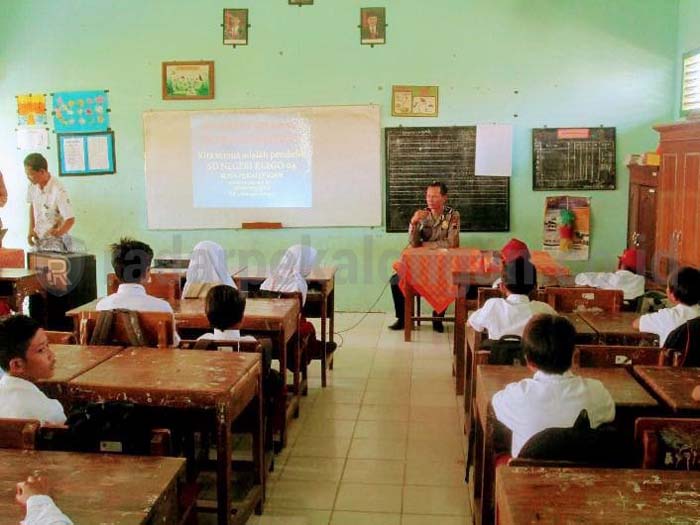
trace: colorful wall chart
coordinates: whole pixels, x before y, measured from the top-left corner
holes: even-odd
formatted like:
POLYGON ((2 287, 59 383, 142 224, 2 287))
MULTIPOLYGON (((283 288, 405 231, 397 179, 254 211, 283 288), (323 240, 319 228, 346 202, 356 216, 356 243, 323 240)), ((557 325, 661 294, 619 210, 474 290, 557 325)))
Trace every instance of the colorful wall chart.
POLYGON ((109 111, 108 96, 106 90, 97 90, 93 91, 78 91, 53 93, 53 104, 54 126, 56 133, 79 133, 105 131, 109 128, 109 111))
POLYGON ((18 124, 20 126, 47 125, 46 104, 46 96, 43 94, 32 94, 16 95, 17 102, 18 124))
POLYGON ((550 253, 553 257, 559 260, 588 260, 589 254, 591 231, 591 218, 590 197, 558 196, 546 197, 544 224, 543 250, 550 253), (561 243, 563 232, 562 233, 561 210, 569 210, 574 217, 573 229, 570 243, 561 243))

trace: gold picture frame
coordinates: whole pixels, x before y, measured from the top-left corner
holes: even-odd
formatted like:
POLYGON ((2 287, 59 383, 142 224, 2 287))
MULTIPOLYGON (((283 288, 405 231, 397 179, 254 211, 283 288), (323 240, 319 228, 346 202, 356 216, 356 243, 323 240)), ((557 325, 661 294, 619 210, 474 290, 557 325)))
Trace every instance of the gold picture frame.
POLYGON ((223 44, 228 45, 237 46, 248 45, 249 31, 249 22, 248 9, 243 9, 223 8, 223 44))
POLYGON ((403 117, 438 117, 438 86, 392 86, 392 116, 403 117))
POLYGON ((167 100, 184 100, 213 99, 215 94, 214 67, 214 61, 173 61, 162 63, 162 99, 167 100))

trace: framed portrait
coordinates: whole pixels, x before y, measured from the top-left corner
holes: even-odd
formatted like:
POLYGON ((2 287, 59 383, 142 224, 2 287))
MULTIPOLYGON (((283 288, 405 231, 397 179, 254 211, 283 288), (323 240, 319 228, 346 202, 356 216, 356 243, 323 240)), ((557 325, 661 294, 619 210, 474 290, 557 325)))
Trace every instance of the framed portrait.
POLYGON ((180 100, 213 99, 215 91, 214 72, 214 61, 178 61, 176 62, 162 62, 162 99, 167 100, 180 100))
POLYGON ((314 1, 315 0, 288 0, 288 4, 291 5, 296 5, 300 6, 305 5, 313 5, 314 1))
POLYGON ((110 131, 92 133, 57 133, 58 144, 59 176, 112 174, 116 172, 116 162, 114 146, 114 133, 110 131))
POLYGON ((239 45, 248 45, 248 9, 235 9, 225 8, 223 11, 223 44, 236 46, 239 45))
POLYGON ((386 21, 385 8, 381 7, 372 7, 368 8, 361 8, 360 19, 361 44, 366 45, 382 45, 386 43, 386 21))
POLYGON ((438 86, 392 86, 392 116, 407 117, 438 117, 438 86))

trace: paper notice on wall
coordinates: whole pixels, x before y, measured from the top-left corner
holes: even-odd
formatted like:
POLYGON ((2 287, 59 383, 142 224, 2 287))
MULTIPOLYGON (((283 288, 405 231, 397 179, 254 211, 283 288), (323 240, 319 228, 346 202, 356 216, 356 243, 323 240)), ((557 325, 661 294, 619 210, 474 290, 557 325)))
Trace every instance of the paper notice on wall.
POLYGON ((591 237, 591 199, 587 197, 561 196, 546 197, 544 223, 543 250, 550 253, 556 260, 588 260, 591 237), (573 224, 562 224, 562 210, 569 210, 573 215, 574 219, 573 224))
POLYGON ((35 151, 41 149, 47 149, 49 145, 48 142, 49 138, 48 129, 41 127, 33 127, 23 126, 16 129, 17 137, 17 148, 21 150, 28 150, 35 151))
POLYGON ((77 138, 64 138, 63 143, 63 156, 65 168, 65 171, 69 172, 78 171, 78 172, 85 171, 86 167, 84 146, 85 142, 83 137, 77 138))
POLYGON ((98 136, 91 136, 87 137, 87 155, 89 168, 91 171, 102 170, 106 170, 110 169, 108 136, 104 135, 100 135, 98 136))
POLYGON ((513 130, 512 125, 506 124, 480 124, 476 126, 475 176, 501 176, 510 177, 512 172, 512 142, 513 130))

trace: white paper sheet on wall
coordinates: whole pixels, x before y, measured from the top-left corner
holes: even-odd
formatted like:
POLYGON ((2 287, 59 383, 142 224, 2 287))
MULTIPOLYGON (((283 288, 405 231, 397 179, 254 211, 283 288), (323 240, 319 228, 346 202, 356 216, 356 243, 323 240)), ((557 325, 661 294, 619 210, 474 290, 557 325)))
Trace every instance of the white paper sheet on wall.
POLYGON ((501 176, 510 177, 512 172, 512 143, 513 129, 511 124, 479 124, 476 128, 475 176, 501 176))
POLYGON ((48 129, 41 127, 27 127, 23 126, 16 129, 17 137, 17 147, 21 150, 30 150, 47 149, 49 137, 48 129))

